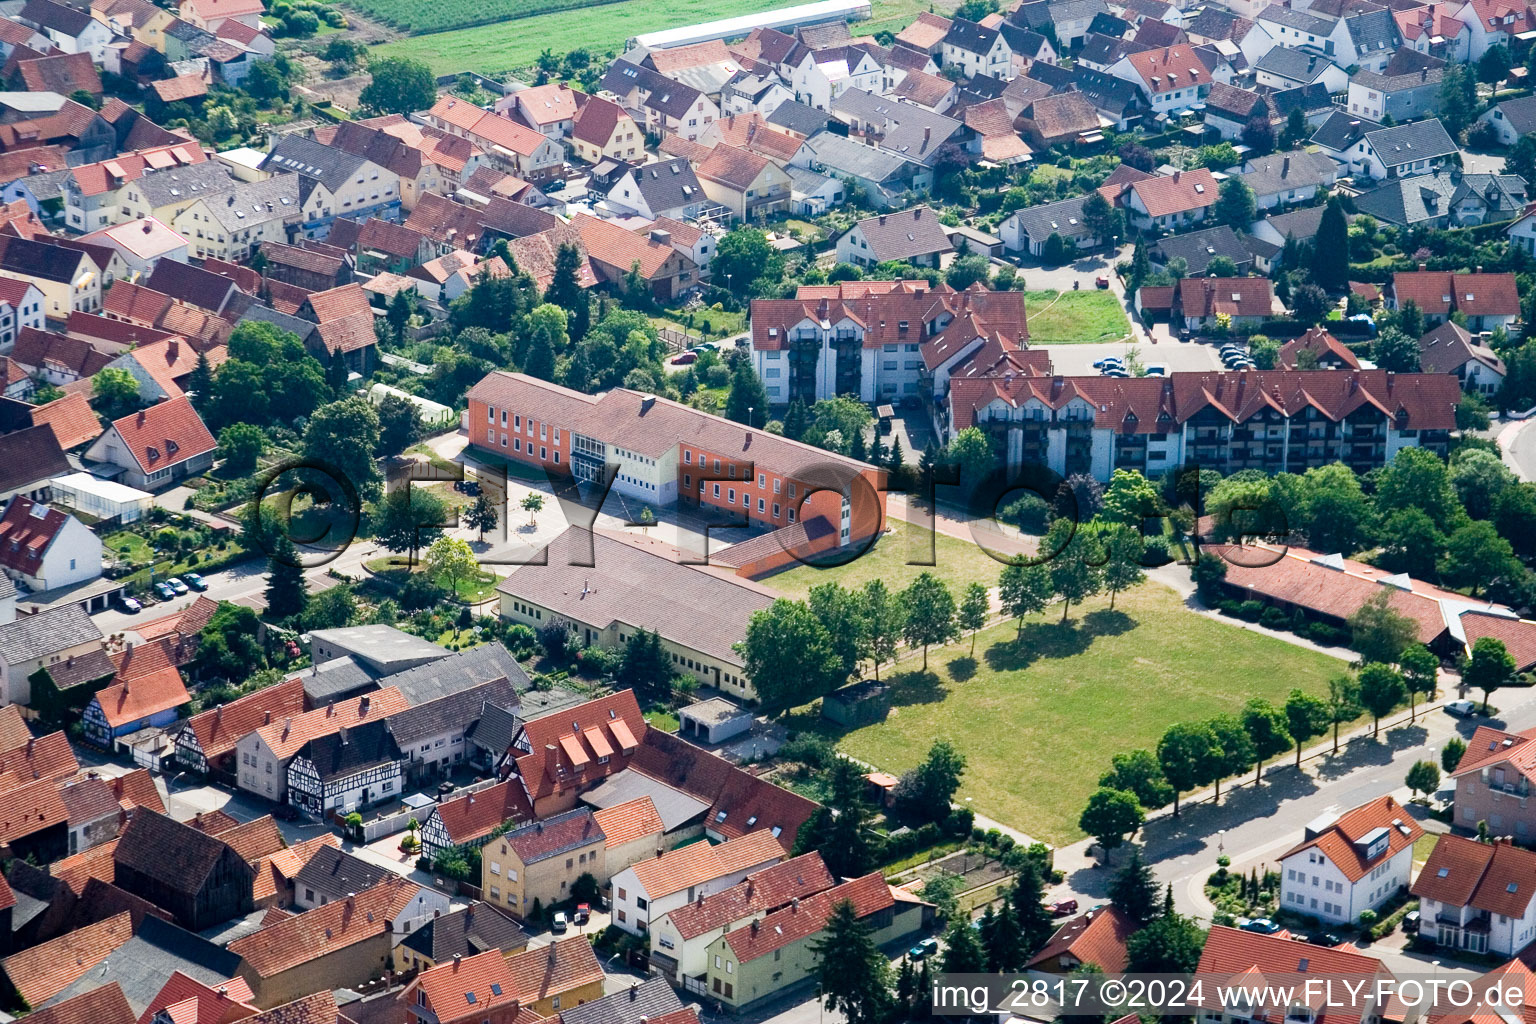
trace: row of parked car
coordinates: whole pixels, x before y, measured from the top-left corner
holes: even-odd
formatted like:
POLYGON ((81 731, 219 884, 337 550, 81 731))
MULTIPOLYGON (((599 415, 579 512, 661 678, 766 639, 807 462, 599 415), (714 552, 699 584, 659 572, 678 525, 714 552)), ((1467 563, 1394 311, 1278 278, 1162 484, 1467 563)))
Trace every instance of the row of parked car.
MULTIPOLYGON (((181 577, 174 577, 154 583, 151 589, 159 600, 167 601, 186 594, 190 591, 202 592, 208 589, 208 583, 196 572, 187 572, 181 577)), ((142 610, 144 604, 132 597, 124 596, 119 603, 123 611, 136 613, 142 610)))
MULTIPOLYGON (((1108 356, 1093 363, 1093 367, 1099 371, 1102 376, 1114 378, 1127 378, 1132 375, 1125 367, 1123 358, 1115 356, 1108 356)), ((1152 377, 1163 377, 1167 375, 1167 367, 1162 364, 1152 364, 1145 367, 1142 375, 1152 377)))
POLYGON ((1230 370, 1248 370, 1255 369, 1256 365, 1244 348, 1234 343, 1228 343, 1221 346, 1218 353, 1225 367, 1230 370))

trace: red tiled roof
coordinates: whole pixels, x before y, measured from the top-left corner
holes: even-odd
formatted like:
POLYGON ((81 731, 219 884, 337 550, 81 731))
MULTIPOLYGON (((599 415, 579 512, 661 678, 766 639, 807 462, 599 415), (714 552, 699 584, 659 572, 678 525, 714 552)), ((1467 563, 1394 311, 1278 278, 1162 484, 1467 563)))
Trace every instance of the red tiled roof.
POLYGON ((246 964, 262 978, 270 978, 321 957, 385 933, 397 913, 414 898, 419 886, 401 877, 394 876, 356 895, 275 922, 228 944, 227 949, 245 959, 246 964))
POLYGON ((880 872, 871 873, 811 896, 790 907, 771 913, 761 920, 726 933, 725 941, 739 962, 748 962, 822 931, 833 910, 844 901, 852 904, 856 916, 862 919, 894 905, 892 893, 880 872))
POLYGON ((137 1024, 150 1024, 157 1012, 162 1009, 191 1002, 190 1013, 185 1010, 172 1015, 176 1024, 230 1024, 255 1015, 260 1010, 252 1004, 254 995, 245 979, 238 976, 220 983, 218 988, 211 987, 177 970, 173 972, 158 994, 147 1005, 137 1024))
POLYGON ((1302 335, 1289 341, 1281 348, 1278 359, 1281 367, 1294 368, 1301 351, 1310 351, 1317 355, 1320 363, 1337 364, 1349 368, 1359 368, 1359 361, 1347 347, 1324 328, 1315 326, 1302 335))
POLYGON ((49 869, 51 874, 65 884, 77 896, 82 895, 88 882, 93 879, 110 884, 115 882, 115 853, 118 840, 113 839, 105 843, 55 862, 49 869))
POLYGON ((573 121, 572 138, 598 146, 604 146, 608 144, 620 120, 629 116, 622 107, 608 100, 597 97, 588 97, 582 104, 573 121))
POLYGON ((33 737, 20 710, 19 705, 9 704, 0 708, 0 751, 10 751, 18 747, 24 747, 33 737))
POLYGON ((353 727, 405 710, 409 703, 398 688, 389 686, 363 696, 311 711, 287 720, 273 722, 256 730, 277 759, 283 760, 291 757, 312 740, 335 734, 344 726, 353 727))
POLYGON ((196 737, 204 756, 210 760, 233 750, 241 738, 265 725, 304 714, 304 695, 302 678, 294 677, 272 686, 265 687, 225 705, 193 716, 186 725, 196 737))
POLYGON ((1468 315, 1517 316, 1520 308, 1514 273, 1453 273, 1449 271, 1414 271, 1394 274, 1393 289, 1398 307, 1411 299, 1423 313, 1445 315, 1454 310, 1468 315))
POLYGON ((100 987, 86 991, 69 999, 31 1012, 26 1016, 35 1024, 134 1024, 135 1019, 133 1011, 117 980, 100 987))
POLYGON ((63 731, 56 731, 34 739, 30 738, 0 753, 0 792, 41 780, 59 779, 79 773, 80 767, 63 731))
POLYGON ((192 13, 206 23, 226 18, 232 18, 263 13, 264 7, 260 0, 185 0, 182 5, 183 13, 192 13))
POLYGON ((726 876, 738 871, 782 859, 785 850, 767 828, 716 846, 701 842, 670 850, 659 857, 639 861, 631 867, 639 885, 648 899, 653 900, 726 876))
POLYGON ((1111 974, 1124 972, 1127 959, 1127 941, 1138 926, 1112 904, 1090 911, 1068 921, 1057 930, 1046 944, 1027 964, 1031 967, 1068 954, 1081 964, 1094 964, 1111 974))
POLYGON ((499 950, 493 949, 424 970, 398 998, 403 1005, 415 1005, 420 995, 425 994, 427 1007, 441 1024, 449 1024, 462 1018, 483 1018, 499 1008, 518 1005, 522 1000, 509 959, 499 950))
POLYGON ((21 61, 17 66, 17 75, 27 91, 49 91, 68 96, 80 90, 98 98, 103 94, 102 81, 89 52, 52 54, 38 59, 21 61))
POLYGON ((163 800, 155 784, 154 779, 146 769, 136 769, 110 780, 114 795, 125 812, 131 813, 139 808, 146 808, 162 814, 166 813, 163 800))
MULTIPOLYGON (((1210 929, 1196 972, 1200 975, 1237 975, 1250 972, 1260 975, 1292 975, 1347 976, 1372 985, 1371 979, 1392 977, 1391 972, 1377 959, 1360 953, 1352 947, 1327 947, 1299 943, 1283 934, 1265 935, 1225 926, 1214 926, 1210 929)), ((1309 998, 1304 1000, 1316 1011, 1316 1024, 1341 1024, 1346 1021, 1359 1022, 1362 1016, 1361 1009, 1343 1009, 1309 998)), ((1283 1018, 1291 1007, 1255 1007, 1278 1020, 1283 1018)))
POLYGON ((1439 836, 1427 862, 1412 886, 1412 895, 1446 903, 1453 907, 1471 907, 1494 914, 1501 914, 1518 920, 1524 916, 1536 885, 1536 853, 1515 846, 1507 838, 1488 843, 1448 834, 1439 836))
POLYGON ((32 411, 32 421, 34 425, 48 424, 52 428, 61 449, 67 450, 88 443, 100 435, 103 429, 87 398, 80 394, 68 394, 62 398, 34 407, 32 411))
POLYGON ((663 245, 613 222, 578 213, 573 219, 572 225, 578 232, 590 258, 627 273, 638 260, 642 278, 649 280, 658 275, 676 253, 670 246, 663 245))
POLYGON ((1346 812, 1333 824, 1282 854, 1280 859, 1284 860, 1306 850, 1316 849, 1330 860, 1352 882, 1357 882, 1376 866, 1414 844, 1424 831, 1412 816, 1389 794, 1346 812), (1376 829, 1386 829, 1388 837, 1387 849, 1368 861, 1359 840, 1376 829))
POLYGON ((152 82, 151 87, 161 102, 168 103, 193 99, 206 96, 209 90, 209 82, 200 74, 189 74, 152 82))
POLYGON ((1224 313, 1232 316, 1265 317, 1272 315, 1274 308, 1273 284, 1266 278, 1184 278, 1180 283, 1180 306, 1185 316, 1209 317, 1224 313))
POLYGON ((27 576, 35 576, 41 572, 43 558, 69 517, 66 513, 18 494, 12 499, 0 520, 0 566, 27 576))
MULTIPOLYGON (((1130 182, 1124 188, 1138 197, 1150 217, 1160 217, 1203 209, 1214 205, 1218 195, 1218 185, 1210 171, 1204 168, 1179 171, 1171 175, 1151 176, 1130 182)), ((1113 202, 1122 194, 1121 186, 1105 184, 1098 190, 1113 202)))
POLYGON ((1212 80, 1209 71, 1188 44, 1181 44, 1126 55, 1149 92, 1156 94, 1202 85, 1210 85, 1212 80))
POLYGON ((219 833, 217 838, 228 845, 245 861, 254 861, 274 855, 286 848, 286 843, 273 817, 268 814, 219 833))
POLYGON ((523 724, 520 735, 530 752, 517 758, 518 770, 531 797, 536 800, 570 785, 586 785, 625 769, 648 728, 632 690, 627 689, 523 724), (604 743, 613 755, 601 755, 596 748, 598 742, 604 743))
POLYGON ((439 821, 454 844, 463 844, 484 837, 506 821, 530 821, 535 814, 520 780, 512 779, 482 791, 437 805, 432 813, 439 821))
POLYGON ((605 836, 606 846, 611 849, 626 845, 646 836, 660 836, 664 831, 664 825, 650 796, 643 796, 633 800, 596 810, 594 814, 597 824, 605 836))
POLYGON ((131 915, 125 911, 0 960, 7 978, 27 1005, 37 1006, 68 987, 132 938, 131 915))
POLYGON ((176 465, 187 460, 212 451, 216 446, 215 440, 186 397, 182 396, 162 401, 156 405, 113 421, 112 425, 142 471, 147 474, 176 465))
POLYGON ((532 1004, 554 996, 604 982, 604 973, 590 942, 584 935, 554 941, 548 946, 529 949, 506 958, 514 989, 523 1004, 532 1004))
POLYGON ((832 887, 836 883, 818 853, 810 852, 753 873, 737 885, 708 895, 701 895, 695 900, 671 911, 668 915, 672 925, 685 940, 697 937, 715 928, 722 928, 762 911, 773 911, 832 887))
POLYGON ((525 157, 530 156, 548 140, 541 133, 494 112, 488 112, 463 99, 444 95, 426 114, 458 128, 473 138, 504 148, 525 157))
POLYGON ((158 713, 176 708, 191 701, 179 671, 172 666, 137 677, 130 681, 121 681, 98 692, 94 699, 110 727, 116 729, 145 720, 158 713))

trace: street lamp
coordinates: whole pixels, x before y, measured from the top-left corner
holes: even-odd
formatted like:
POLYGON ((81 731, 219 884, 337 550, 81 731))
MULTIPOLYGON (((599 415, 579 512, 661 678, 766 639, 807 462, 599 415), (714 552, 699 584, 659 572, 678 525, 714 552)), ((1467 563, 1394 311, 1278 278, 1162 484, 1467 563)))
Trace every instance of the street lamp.
POLYGON ((1218 829, 1218 854, 1224 854, 1224 837, 1226 829, 1218 829))

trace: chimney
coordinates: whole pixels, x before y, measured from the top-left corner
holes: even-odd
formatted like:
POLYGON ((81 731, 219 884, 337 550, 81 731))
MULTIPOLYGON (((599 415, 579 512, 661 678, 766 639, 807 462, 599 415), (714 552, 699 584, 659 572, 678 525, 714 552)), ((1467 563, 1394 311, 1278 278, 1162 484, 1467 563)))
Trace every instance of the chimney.
POLYGON ((348 743, 347 727, 343 726, 339 730, 339 741, 342 746, 346 746, 348 743))
POLYGON ((1282 174, 1282 178, 1287 177, 1289 172, 1290 162, 1290 157, 1288 156, 1283 159, 1282 174))
POLYGON ((629 989, 629 998, 632 1003, 638 999, 638 992, 640 987, 639 983, 632 983, 629 989))
POLYGON ((331 717, 334 716, 335 710, 335 702, 333 700, 328 703, 326 711, 327 717, 331 717))
POLYGON ((137 413, 136 422, 137 426, 141 428, 145 425, 146 419, 146 415, 145 411, 141 410, 137 413))
POLYGON ((282 738, 286 739, 288 736, 291 729, 292 720, 291 717, 286 717, 284 721, 284 726, 282 734, 282 738))
POLYGON ((558 755, 557 748, 552 744, 545 744, 545 768, 550 777, 554 778, 557 773, 558 767, 558 755))
POLYGON ((221 999, 225 999, 228 998, 228 987, 220 985, 217 991, 221 999))
POLYGON ((657 859, 662 858, 664 854, 664 850, 662 848, 658 847, 656 851, 656 855, 657 859))
POLYGON ((800 904, 800 898, 797 896, 792 898, 791 903, 791 908, 792 912, 798 912, 800 904))
POLYGON ((456 972, 461 965, 462 959, 462 954, 455 953, 453 959, 453 968, 456 972))
POLYGON ((1172 177, 1174 182, 1176 183, 1180 181, 1182 172, 1176 169, 1172 177))
POLYGON ((265 710, 264 713, 264 717, 263 724, 266 725, 271 724, 272 714, 270 710, 265 710))
POLYGON ((359 709, 360 715, 364 716, 368 715, 371 704, 371 697, 365 695, 360 698, 359 709))
POLYGON ((174 360, 178 357, 179 349, 179 344, 177 340, 173 338, 168 341, 167 353, 170 359, 174 360))
POLYGON ((750 931, 752 936, 757 936, 759 929, 759 922, 757 919, 753 919, 750 926, 750 931))
POLYGON ((152 227, 147 218, 143 223, 143 232, 147 235, 152 233, 152 227))

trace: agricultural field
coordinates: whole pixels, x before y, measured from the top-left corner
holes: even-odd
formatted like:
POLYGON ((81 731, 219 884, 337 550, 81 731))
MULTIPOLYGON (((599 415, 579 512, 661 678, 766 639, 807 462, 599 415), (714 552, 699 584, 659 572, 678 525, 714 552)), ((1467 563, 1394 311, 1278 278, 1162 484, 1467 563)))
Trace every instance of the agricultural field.
MULTIPOLYGON (((349 0, 359 11, 382 20, 408 23, 413 36, 374 48, 379 56, 406 56, 425 61, 437 76, 472 71, 493 76, 530 67, 546 48, 560 56, 582 47, 599 59, 621 52, 627 39, 638 34, 789 6, 794 0, 614 0, 595 13, 587 11, 593 0, 445 0, 425 6, 411 0, 349 0)), ((922 12, 931 9, 945 15, 957 7, 957 0, 873 0, 873 20, 856 23, 853 30, 860 34, 900 29, 922 12)))

